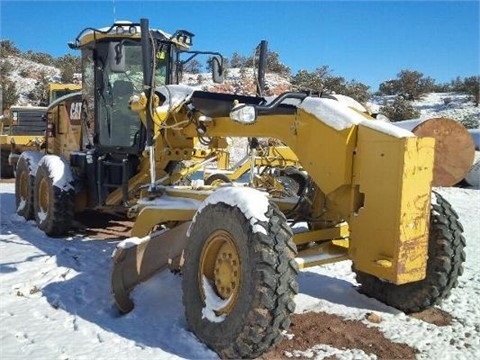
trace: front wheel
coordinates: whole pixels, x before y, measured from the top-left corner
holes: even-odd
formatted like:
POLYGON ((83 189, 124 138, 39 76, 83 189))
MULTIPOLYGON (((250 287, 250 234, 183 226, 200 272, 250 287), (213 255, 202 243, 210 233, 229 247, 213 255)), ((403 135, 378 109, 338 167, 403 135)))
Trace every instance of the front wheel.
POLYGON ((292 240, 292 233, 283 214, 261 194, 258 201, 267 201, 265 217, 257 218, 244 209, 247 203, 242 197, 237 196, 240 192, 233 188, 225 188, 216 192, 224 192, 226 202, 214 202, 207 205, 197 214, 189 231, 189 237, 185 251, 185 263, 183 271, 183 302, 189 327, 198 337, 223 358, 253 358, 259 356, 280 341, 282 334, 290 325, 290 315, 294 310, 293 296, 298 292, 297 275, 298 269, 295 261, 296 247, 292 240))
POLYGON ((433 192, 437 203, 432 203, 430 219, 427 271, 425 279, 415 282, 401 285, 397 285, 383 281, 371 275, 356 270, 357 281, 361 284, 360 291, 369 296, 407 313, 418 312, 435 305, 448 296, 450 292, 457 284, 457 278, 463 273, 463 263, 465 259, 465 240, 462 234, 463 230, 462 226, 458 220, 458 216, 448 202, 440 194, 433 192))
POLYGON ((46 155, 40 160, 35 179, 34 198, 35 217, 38 227, 48 235, 54 237, 64 235, 70 228, 74 215, 74 195, 73 178, 69 166, 60 157, 53 155, 46 155))

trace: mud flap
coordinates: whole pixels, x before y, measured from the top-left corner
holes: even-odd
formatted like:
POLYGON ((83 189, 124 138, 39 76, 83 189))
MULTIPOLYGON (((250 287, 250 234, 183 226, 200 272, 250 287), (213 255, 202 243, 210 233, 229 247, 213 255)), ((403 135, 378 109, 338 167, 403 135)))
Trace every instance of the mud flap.
POLYGON ((146 280, 158 272, 168 267, 172 269, 180 269, 183 264, 182 254, 186 243, 186 234, 191 222, 183 222, 182 224, 172 229, 161 232, 155 232, 142 238, 133 238, 127 239, 118 244, 112 256, 113 260, 113 268, 111 282, 112 289, 115 301, 117 306, 122 313, 126 313, 132 310, 134 305, 129 296, 130 293, 136 285, 146 280))

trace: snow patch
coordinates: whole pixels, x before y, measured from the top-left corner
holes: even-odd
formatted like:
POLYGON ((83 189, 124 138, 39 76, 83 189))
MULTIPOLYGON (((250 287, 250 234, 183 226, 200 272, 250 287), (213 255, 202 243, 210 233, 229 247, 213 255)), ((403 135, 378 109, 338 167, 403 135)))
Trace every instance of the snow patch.
POLYGON ((146 207, 150 206, 151 207, 158 207, 164 209, 172 209, 193 210, 197 210, 201 206, 202 202, 198 200, 194 199, 187 198, 181 197, 174 197, 166 195, 156 198, 152 199, 152 200, 144 198, 139 200, 138 204, 146 207))
POLYGON ((37 171, 39 162, 44 154, 34 151, 26 151, 22 152, 21 157, 25 158, 26 161, 29 166, 29 170, 31 175, 35 176, 37 171))
POLYGON ((340 94, 332 94, 331 96, 335 98, 340 102, 351 108, 356 110, 360 112, 366 113, 368 111, 367 110, 364 106, 354 99, 348 96, 340 94))
POLYGON ((202 310, 202 318, 205 318, 212 322, 218 323, 224 321, 227 315, 217 315, 216 312, 226 306, 230 300, 230 296, 228 299, 222 299, 217 295, 206 277, 202 275, 202 280, 203 288, 205 296, 205 306, 202 310))
POLYGON ((336 130, 341 131, 350 128, 355 125, 361 125, 398 138, 409 137, 415 136, 411 132, 397 127, 387 122, 366 118, 359 113, 348 106, 346 106, 345 101, 339 101, 327 98, 320 98, 308 97, 301 103, 297 107, 313 115, 326 124, 336 130))
POLYGON ((197 211, 187 232, 187 238, 190 234, 190 232, 198 214, 209 204, 224 203, 228 205, 238 207, 245 216, 246 219, 249 219, 253 232, 259 232, 267 235, 266 230, 257 222, 267 222, 268 220, 265 214, 267 213, 269 204, 267 194, 255 189, 246 187, 221 187, 215 191, 208 197, 204 201, 197 211))
POLYGON ((156 108, 156 112, 162 113, 163 112, 168 112, 173 110, 183 103, 188 100, 196 89, 190 86, 181 84, 179 85, 164 85, 156 88, 156 91, 162 94, 166 99, 162 105, 156 108))
POLYGON ((412 132, 402 128, 396 126, 390 123, 384 121, 372 120, 366 120, 361 123, 361 125, 395 137, 398 138, 414 137, 415 136, 412 132))
POLYGON ((40 223, 43 223, 47 217, 47 212, 46 212, 41 209, 39 209, 39 211, 37 213, 37 217, 40 223))
POLYGON ((17 212, 21 211, 25 208, 26 204, 26 199, 22 198, 21 198, 19 202, 19 204, 17 208, 17 212))
POLYGON ((45 163, 50 170, 50 176, 53 185, 61 189, 66 191, 74 189, 73 184, 73 177, 69 168, 67 164, 59 157, 55 155, 44 155, 38 164, 39 167, 45 163))
POLYGON ((339 131, 347 129, 362 122, 365 118, 363 116, 336 100, 325 98, 306 97, 297 107, 316 117, 327 125, 339 131))

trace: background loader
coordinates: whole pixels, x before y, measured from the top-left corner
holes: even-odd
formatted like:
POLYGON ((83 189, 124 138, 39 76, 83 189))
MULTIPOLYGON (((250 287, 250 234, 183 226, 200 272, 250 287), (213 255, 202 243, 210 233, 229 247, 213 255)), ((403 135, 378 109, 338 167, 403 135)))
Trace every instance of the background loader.
POLYGON ((430 137, 419 138, 412 133, 371 117, 329 96, 312 96, 306 92, 287 92, 268 102, 262 97, 200 91, 178 84, 183 64, 197 55, 210 54, 214 81, 222 81, 223 59, 215 52, 190 52, 193 34, 181 29, 172 35, 150 28, 145 18, 139 23, 115 23, 110 27, 97 30, 89 28, 81 32, 72 46, 82 52, 83 85, 81 94, 75 94, 48 108, 48 120, 45 152, 25 152, 17 164, 16 197, 18 214, 35 219, 39 228, 54 237, 68 231, 75 213, 87 208, 105 211, 122 211, 135 219, 131 237, 119 243, 113 255, 112 288, 116 304, 122 313, 134 308, 128 293, 140 282, 167 267, 182 273, 183 301, 188 327, 212 349, 224 358, 251 358, 259 356, 280 341, 295 308, 294 296, 298 292, 297 273, 303 268, 350 259, 364 293, 408 313, 428 308, 447 296, 461 275, 465 242, 457 215, 446 200, 432 190, 435 141, 430 137), (218 160, 227 147, 226 137, 275 138, 293 153, 303 176, 296 178, 300 185, 295 193, 282 181, 263 181, 246 184, 180 185, 183 179, 213 160, 218 160))

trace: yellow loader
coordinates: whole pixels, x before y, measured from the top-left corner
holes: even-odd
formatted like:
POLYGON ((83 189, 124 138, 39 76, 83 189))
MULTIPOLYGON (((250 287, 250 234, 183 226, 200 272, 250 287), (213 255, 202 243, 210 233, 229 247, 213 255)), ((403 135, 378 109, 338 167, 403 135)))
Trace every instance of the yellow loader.
POLYGON ((135 219, 131 237, 119 243, 113 255, 112 290, 119 311, 126 313, 134 307, 128 293, 138 284, 162 269, 169 268, 181 272, 185 315, 189 328, 202 341, 224 358, 252 358, 260 356, 280 341, 295 309, 294 295, 298 292, 297 273, 305 268, 349 259, 365 294, 408 313, 431 307, 449 295, 462 271, 465 241, 457 215, 447 201, 431 189, 435 144, 434 138, 419 138, 410 132, 373 118, 329 97, 300 92, 287 92, 268 102, 262 97, 201 91, 179 84, 183 64, 197 55, 209 55, 213 81, 222 82, 224 61, 218 53, 189 50, 194 35, 184 29, 170 34, 149 28, 148 20, 143 19, 138 23, 117 23, 102 29, 89 28, 80 33, 72 47, 82 51, 83 92, 48 110, 48 130, 45 153, 22 154, 17 167, 16 194, 18 213, 35 218, 39 227, 52 237, 66 233, 76 212, 88 208, 104 211, 122 211, 135 219), (179 185, 185 177, 200 169, 226 149, 228 137, 275 138, 293 152, 305 177, 301 192, 278 191, 283 182, 239 183, 212 185, 179 185), (300 232, 294 224, 305 224, 300 232))

